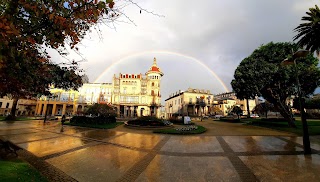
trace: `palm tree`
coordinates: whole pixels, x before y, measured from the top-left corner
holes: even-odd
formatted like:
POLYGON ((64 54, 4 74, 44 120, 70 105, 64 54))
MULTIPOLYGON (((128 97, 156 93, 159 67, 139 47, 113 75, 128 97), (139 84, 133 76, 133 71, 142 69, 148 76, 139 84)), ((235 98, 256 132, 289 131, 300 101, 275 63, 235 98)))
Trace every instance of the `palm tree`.
POLYGON ((319 57, 320 53, 320 10, 316 4, 314 8, 309 8, 309 12, 306 12, 307 16, 303 16, 301 20, 304 21, 308 21, 304 23, 302 23, 297 27, 293 30, 298 33, 298 34, 294 36, 293 40, 298 40, 298 45, 312 52, 316 52, 319 57))

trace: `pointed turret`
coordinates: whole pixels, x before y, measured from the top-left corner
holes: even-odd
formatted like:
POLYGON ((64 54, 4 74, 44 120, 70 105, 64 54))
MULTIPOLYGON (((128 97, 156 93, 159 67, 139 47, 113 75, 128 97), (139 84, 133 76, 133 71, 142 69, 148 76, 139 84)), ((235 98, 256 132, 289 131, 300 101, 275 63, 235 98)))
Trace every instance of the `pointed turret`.
POLYGON ((165 75, 161 72, 161 70, 157 65, 156 58, 154 58, 153 63, 153 64, 148 71, 147 73, 146 71, 146 75, 150 74, 151 73, 155 73, 160 75, 161 76, 165 75))

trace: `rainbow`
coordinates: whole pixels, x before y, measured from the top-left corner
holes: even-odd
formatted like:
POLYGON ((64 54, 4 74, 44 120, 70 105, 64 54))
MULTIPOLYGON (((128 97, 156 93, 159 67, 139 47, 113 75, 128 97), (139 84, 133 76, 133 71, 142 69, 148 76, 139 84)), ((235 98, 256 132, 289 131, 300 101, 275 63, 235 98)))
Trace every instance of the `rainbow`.
POLYGON ((174 55, 186 58, 191 60, 195 62, 203 67, 212 75, 217 79, 226 92, 229 92, 229 90, 222 80, 218 77, 216 73, 212 70, 205 64, 201 61, 193 57, 186 55, 180 53, 167 51, 161 50, 153 50, 149 51, 146 51, 140 52, 133 54, 131 54, 122 58, 121 59, 116 61, 106 68, 97 78, 94 82, 95 83, 96 83, 114 66, 120 63, 125 61, 130 58, 143 55, 145 54, 156 53, 165 54, 174 55))

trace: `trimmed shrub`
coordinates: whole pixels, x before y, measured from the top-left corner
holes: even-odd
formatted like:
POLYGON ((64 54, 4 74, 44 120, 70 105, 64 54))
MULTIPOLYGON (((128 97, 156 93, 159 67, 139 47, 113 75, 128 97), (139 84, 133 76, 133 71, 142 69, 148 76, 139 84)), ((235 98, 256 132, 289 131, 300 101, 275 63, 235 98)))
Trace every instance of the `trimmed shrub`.
POLYGON ((174 117, 170 117, 172 118, 169 118, 169 121, 174 124, 184 124, 182 119, 178 119, 174 117))
POLYGON ((311 119, 319 119, 320 117, 320 113, 316 112, 312 112, 310 113, 306 113, 306 118, 311 119))
POLYGON ((152 116, 142 116, 144 117, 140 117, 134 120, 131 120, 127 122, 130 125, 147 126, 166 126, 166 125, 162 120, 152 116))
POLYGON ((156 117, 152 116, 144 116, 137 118, 137 120, 146 121, 162 121, 162 120, 156 117))
POLYGON ((220 117, 219 120, 222 121, 232 122, 237 123, 235 122, 240 122, 240 119, 238 119, 231 117, 220 117))
POLYGON ((116 120, 115 116, 101 116, 95 117, 79 116, 75 116, 71 118, 70 123, 83 124, 95 124, 99 125, 111 123, 115 123, 116 121, 116 120))

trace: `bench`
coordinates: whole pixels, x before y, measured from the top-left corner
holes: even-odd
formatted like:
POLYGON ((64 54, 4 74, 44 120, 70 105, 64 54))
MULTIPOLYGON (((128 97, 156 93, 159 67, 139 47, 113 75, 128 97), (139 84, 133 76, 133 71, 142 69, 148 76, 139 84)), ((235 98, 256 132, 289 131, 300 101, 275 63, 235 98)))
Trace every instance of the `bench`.
POLYGON ((4 150, 6 156, 10 154, 15 154, 15 156, 19 156, 18 155, 16 152, 21 149, 21 148, 17 146, 10 141, 6 140, 0 138, 0 149, 3 150, 4 150))

